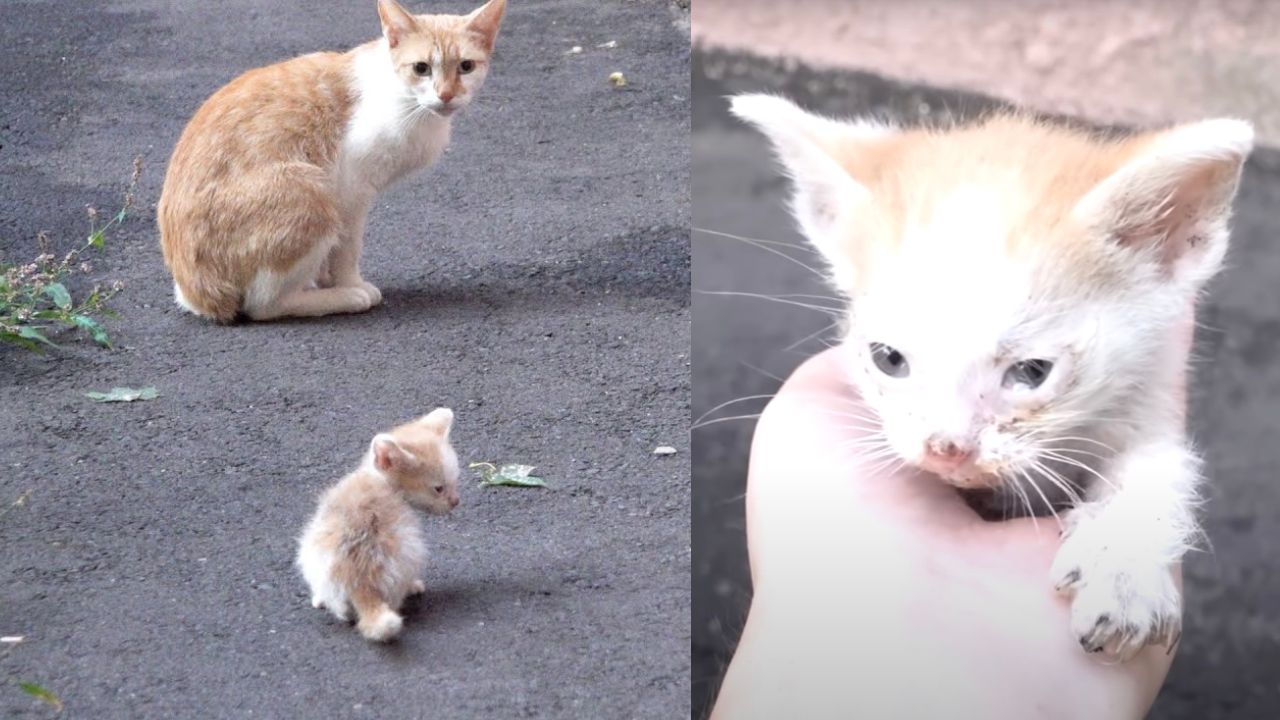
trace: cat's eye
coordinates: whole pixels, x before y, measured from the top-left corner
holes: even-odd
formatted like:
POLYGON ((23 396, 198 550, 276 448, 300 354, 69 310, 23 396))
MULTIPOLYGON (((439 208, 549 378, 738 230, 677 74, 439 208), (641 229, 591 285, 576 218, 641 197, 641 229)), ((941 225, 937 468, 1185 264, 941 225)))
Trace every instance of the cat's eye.
POLYGON ((475 61, 471 60, 462 60, 459 65, 459 69, 462 74, 471 73, 475 68, 475 61))
POLYGON ((881 343, 871 343, 870 348, 873 362, 877 368, 890 377, 901 378, 908 376, 910 371, 908 362, 904 355, 896 349, 881 343))
POLYGON ((444 490, 444 486, 436 486, 435 485, 434 490, 437 494, 441 494, 444 490))
POLYGON ((1047 360, 1039 359, 1031 359, 1015 363, 1009 367, 1004 376, 1002 384, 1006 387, 1012 387, 1016 385, 1024 385, 1031 389, 1038 388, 1045 380, 1053 368, 1053 363, 1047 360))
POLYGON ((419 76, 429 76, 431 73, 431 67, 430 63, 424 61, 420 61, 413 64, 412 68, 415 74, 419 76))

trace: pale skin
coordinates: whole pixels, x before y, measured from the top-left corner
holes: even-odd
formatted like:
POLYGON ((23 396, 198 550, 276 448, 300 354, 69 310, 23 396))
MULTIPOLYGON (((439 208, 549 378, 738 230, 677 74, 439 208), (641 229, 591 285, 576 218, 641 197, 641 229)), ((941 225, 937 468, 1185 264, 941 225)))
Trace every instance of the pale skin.
MULTIPOLYGON (((847 384, 836 352, 830 350, 806 362, 787 381, 759 420, 752 447, 747 494, 747 532, 754 594, 744 631, 723 683, 712 718, 718 720, 789 718, 1083 718, 1131 720, 1145 716, 1165 679, 1176 652, 1152 644, 1126 663, 1107 662, 1084 652, 1069 627, 1070 601, 1051 586, 1049 569, 1061 544, 1058 524, 1051 518, 985 522, 937 478, 909 469, 886 472, 878 459, 859 459, 855 446, 864 435, 853 416, 869 415, 847 384)), ((1192 323, 1183 331, 1189 351, 1192 323)), ((1181 591, 1180 568, 1173 575, 1181 591)))

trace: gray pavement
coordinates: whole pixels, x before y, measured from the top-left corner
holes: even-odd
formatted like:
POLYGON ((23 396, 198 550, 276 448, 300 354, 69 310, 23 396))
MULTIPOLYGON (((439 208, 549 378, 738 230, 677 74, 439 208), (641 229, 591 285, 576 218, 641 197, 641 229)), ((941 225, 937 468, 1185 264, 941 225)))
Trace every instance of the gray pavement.
MULTIPOLYGON (((1190 556, 1186 566, 1187 628, 1174 669, 1151 717, 1184 720, 1276 718, 1280 706, 1280 556, 1273 550, 1280 537, 1280 484, 1274 480, 1280 458, 1280 302, 1280 214, 1280 152, 1259 149, 1245 170, 1228 269, 1215 283, 1200 316, 1191 421, 1195 438, 1207 453, 1210 484, 1205 519, 1214 552, 1190 556)), ((697 294, 701 291, 821 294, 827 289, 804 269, 742 243, 697 231, 701 228, 803 245, 783 207, 787 189, 761 137, 728 117, 723 96, 742 91, 778 91, 811 108, 834 114, 882 113, 911 120, 950 113, 967 114, 991 106, 989 99, 894 83, 865 73, 815 72, 802 66, 723 53, 696 51, 693 61, 694 292, 694 419, 726 400, 775 392, 782 377, 820 348, 829 319, 819 313, 750 298, 697 294)), ((753 420, 722 422, 694 430, 693 686, 695 718, 707 711, 741 628, 751 593, 744 548, 742 493, 753 420)), ((764 400, 737 403, 711 417, 757 413, 764 400)))
MULTIPOLYGON (((472 108, 456 121, 453 147, 438 167, 381 197, 369 221, 364 270, 386 297, 370 315, 219 328, 177 312, 154 231, 154 206, 171 146, 199 102, 247 68, 320 49, 344 49, 378 34, 373 0, 288 3, 139 0, 85 3, 5 0, 0 14, 0 251, 11 260, 34 255, 36 232, 48 230, 64 249, 85 233, 84 205, 111 210, 138 154, 145 163, 137 211, 110 239, 93 275, 127 283, 112 305, 122 316, 108 325, 118 349, 107 352, 66 335, 67 349, 40 356, 0 347, 0 501, 31 491, 27 504, 0 518, 0 635, 24 635, 21 645, 0 647, 0 717, 48 717, 53 713, 17 690, 18 681, 36 682, 62 697, 67 718, 223 717, 501 717, 673 718, 689 714, 689 39, 666 1, 533 0, 511 3, 489 81, 472 108), (551 490, 481 489, 468 480, 453 516, 427 521, 432 555, 425 599, 411 606, 401 642, 379 648, 308 605, 306 588, 292 567, 295 538, 321 490, 355 464, 373 433, 437 405, 456 409, 455 441, 463 460, 535 463, 551 490), (156 385, 160 398, 130 405, 94 405, 81 393, 115 385, 156 385), (605 80, 618 69, 631 85, 616 91, 605 80), (679 454, 655 458, 656 445, 674 445, 679 454)), ((443 0, 429 7, 462 12, 472 3, 443 0)))

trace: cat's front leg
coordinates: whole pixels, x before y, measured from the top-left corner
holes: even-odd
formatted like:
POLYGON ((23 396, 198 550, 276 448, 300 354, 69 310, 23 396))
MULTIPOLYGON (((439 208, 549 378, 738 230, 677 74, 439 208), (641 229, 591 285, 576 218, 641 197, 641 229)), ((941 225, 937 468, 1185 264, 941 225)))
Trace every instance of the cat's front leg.
POLYGON ((1051 580, 1059 591, 1072 596, 1070 629, 1086 651, 1103 653, 1124 660, 1130 659, 1147 644, 1173 645, 1181 635, 1181 597, 1171 571, 1191 544, 1197 530, 1194 512, 1196 486, 1199 478, 1199 459, 1183 444, 1171 441, 1146 444, 1117 457, 1098 494, 1099 498, 1072 510, 1064 532, 1065 538, 1051 569, 1051 580))
POLYGON ((363 246, 363 236, 368 207, 360 207, 348 211, 347 228, 325 262, 329 275, 329 281, 333 287, 361 288, 369 297, 371 305, 375 306, 381 303, 382 297, 380 290, 372 284, 364 280, 359 268, 359 262, 363 246))

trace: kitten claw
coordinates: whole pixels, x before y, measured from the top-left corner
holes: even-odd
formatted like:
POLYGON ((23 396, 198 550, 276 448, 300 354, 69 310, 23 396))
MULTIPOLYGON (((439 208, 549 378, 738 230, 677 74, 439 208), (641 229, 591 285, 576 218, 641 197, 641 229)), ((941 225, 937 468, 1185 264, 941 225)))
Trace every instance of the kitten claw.
POLYGON ((1072 596, 1070 628, 1083 649, 1090 653, 1100 653, 1122 662, 1130 660, 1147 645, 1169 645, 1181 632, 1181 600, 1167 564, 1163 559, 1119 554, 1113 550, 1106 528, 1091 524, 1078 527, 1060 549, 1050 576, 1057 590, 1072 596))

